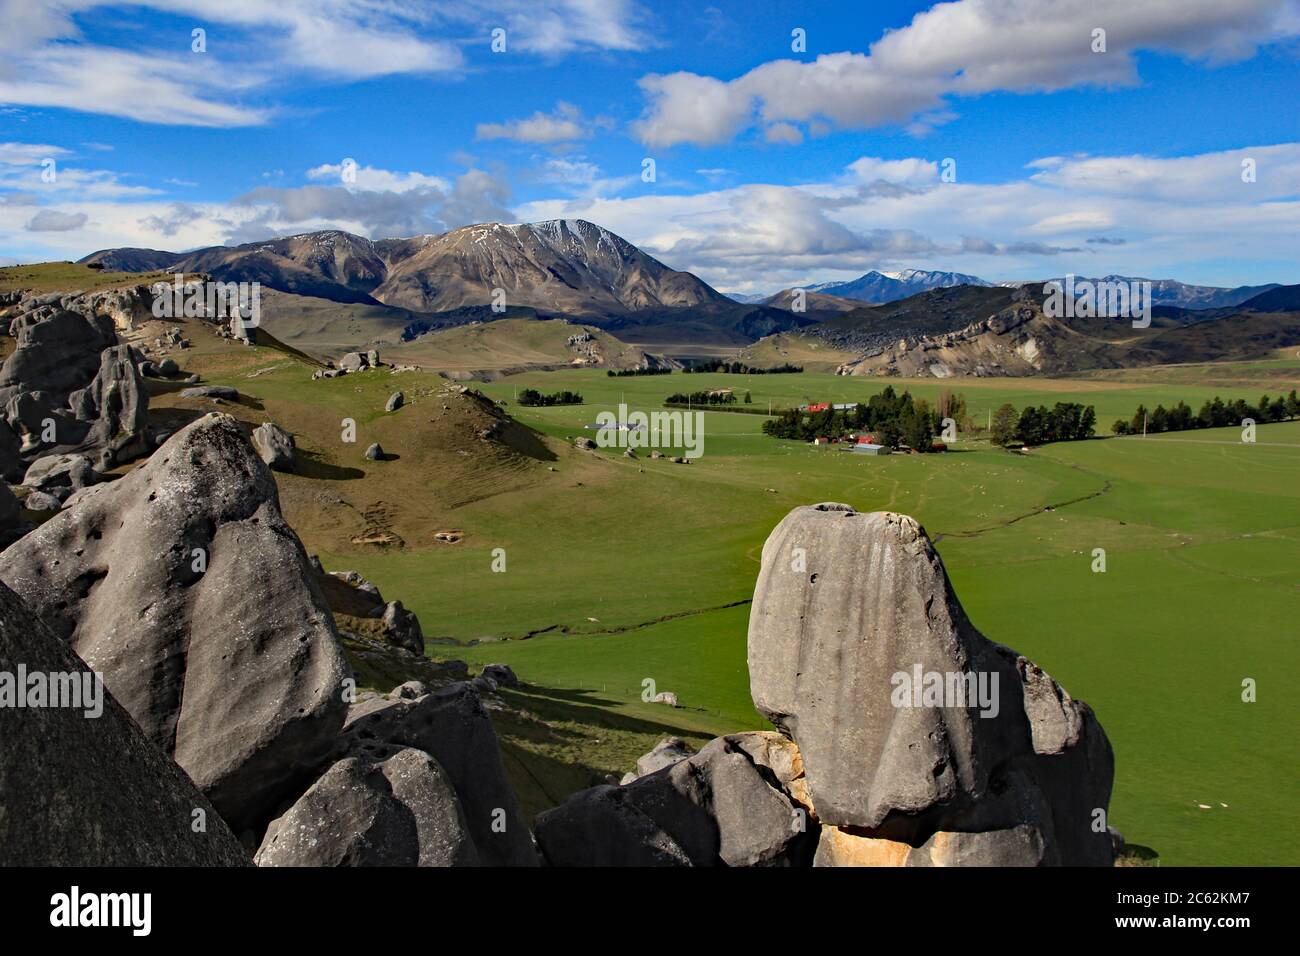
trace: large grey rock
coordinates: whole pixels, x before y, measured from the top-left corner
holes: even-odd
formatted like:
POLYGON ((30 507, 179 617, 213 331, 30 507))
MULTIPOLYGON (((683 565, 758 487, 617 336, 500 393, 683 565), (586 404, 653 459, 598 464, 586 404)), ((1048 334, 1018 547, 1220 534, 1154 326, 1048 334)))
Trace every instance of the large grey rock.
POLYGON ((748 741, 748 733, 712 740, 700 752, 620 787, 603 786, 579 793, 561 805, 539 815, 536 824, 538 842, 548 862, 560 866, 654 865, 735 866, 807 865, 816 843, 806 815, 767 767, 755 760, 751 752, 767 745, 748 741))
POLYGON ((696 750, 688 743, 680 738, 670 736, 663 739, 651 750, 638 759, 635 766, 635 777, 643 777, 695 755, 696 750))
POLYGON ((28 511, 37 512, 57 511, 63 506, 58 498, 45 492, 35 491, 29 493, 23 500, 22 504, 28 511))
MULTIPOLYGON (((149 741, 122 707, 103 689, 100 714, 92 717, 95 708, 0 706, 0 863, 13 866, 235 866, 248 864, 248 855, 210 803, 171 759, 149 741)), ((90 670, 9 588, 0 583, 0 674, 17 676, 20 666, 29 674, 65 675, 85 692, 90 670)))
POLYGON ((107 448, 113 461, 124 461, 144 453, 146 446, 144 436, 148 421, 148 395, 138 368, 139 356, 129 345, 119 345, 104 350, 100 356, 100 369, 89 386, 72 394, 68 402, 76 418, 91 425, 81 442, 84 447, 107 448))
POLYGON ((386 402, 385 409, 388 412, 394 412, 403 407, 405 400, 404 394, 401 390, 392 394, 386 402))
POLYGON ((382 447, 379 443, 373 443, 367 447, 364 453, 365 460, 381 461, 386 459, 386 455, 382 447))
POLYGON ((292 471, 294 465, 295 443, 293 436, 274 422, 266 422, 252 431, 251 440, 254 448, 265 463, 274 470, 285 472, 292 471))
POLYGON ((1093 827, 1109 802, 1114 760, 1104 733, 1087 705, 1072 700, 1052 679, 1015 652, 985 639, 969 622, 924 531, 912 518, 888 513, 858 514, 845 505, 826 504, 792 510, 766 541, 751 614, 748 644, 751 688, 756 708, 799 745, 811 801, 822 823, 871 837, 920 846, 935 833, 1013 831, 1025 824, 1036 831, 1045 863, 1109 864, 1107 836, 1093 827), (937 679, 939 688, 984 687, 986 702, 906 694, 909 682, 931 687, 937 679))
POLYGON ((415 613, 405 609, 400 601, 392 601, 386 605, 382 615, 383 636, 387 642, 411 651, 416 654, 423 656, 425 647, 424 638, 418 617, 415 613))
MULTIPOLYGON (((148 399, 138 367, 142 357, 129 346, 118 344, 111 320, 103 315, 84 314, 33 300, 23 304, 30 307, 13 321, 18 347, 0 369, 0 407, 9 432, 21 438, 20 455, 28 459, 44 454, 73 451, 99 452, 108 466, 144 453, 148 399)), ((13 438, 0 435, 0 466, 9 471, 14 467, 6 450, 13 438)))
POLYGON ((28 468, 21 483, 27 488, 52 493, 57 489, 78 490, 98 482, 101 476, 95 471, 89 459, 82 455, 66 454, 45 456, 34 461, 28 468))
POLYGON ((348 752, 355 753, 365 744, 385 743, 418 749, 432 756, 448 774, 462 806, 480 861, 486 865, 537 865, 537 857, 530 832, 519 810, 517 798, 505 775, 496 734, 476 691, 461 682, 414 700, 377 698, 352 706, 343 731, 348 752))
POLYGON ((254 861, 261 866, 473 866, 479 859, 453 786, 439 764, 421 750, 375 747, 375 758, 352 756, 335 763, 287 812, 271 823, 254 861))
POLYGON ((85 490, 64 511, 0 554, 0 575, 96 670, 150 739, 173 756, 236 829, 258 828, 285 797, 309 779, 328 755, 345 715, 343 679, 349 675, 333 624, 300 542, 282 516, 273 477, 230 416, 208 415, 178 432, 143 465, 121 480, 85 490))
POLYGON ((184 389, 179 393, 181 398, 218 398, 233 401, 238 400, 239 396, 238 390, 231 386, 215 385, 203 385, 184 389))
POLYGON ((504 687, 511 688, 518 688, 520 684, 518 677, 508 665, 500 663, 491 663, 483 667, 480 676, 491 682, 494 688, 504 687))
POLYGON ((17 392, 41 391, 66 395, 89 384, 100 368, 100 353, 118 343, 112 320, 104 316, 88 316, 67 310, 40 308, 14 318, 11 332, 17 340, 15 350, 0 367, 0 404, 6 403, 17 392))

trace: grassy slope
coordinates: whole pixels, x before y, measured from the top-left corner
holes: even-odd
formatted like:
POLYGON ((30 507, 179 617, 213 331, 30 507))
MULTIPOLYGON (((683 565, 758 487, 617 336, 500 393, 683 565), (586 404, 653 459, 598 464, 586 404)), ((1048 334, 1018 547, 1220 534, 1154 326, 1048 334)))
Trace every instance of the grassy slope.
POLYGON ((85 266, 71 263, 43 263, 0 268, 0 292, 22 290, 37 293, 71 290, 88 291, 169 280, 169 274, 161 272, 151 273, 129 273, 93 270, 85 266))
MULTIPOLYGON (((456 429, 433 425, 442 401, 433 391, 393 416, 381 411, 392 389, 441 388, 436 376, 371 373, 311 383, 307 368, 273 351, 202 342, 184 361, 210 380, 231 383, 253 398, 231 409, 252 422, 274 417, 295 431, 309 459, 307 474, 279 480, 289 519, 330 568, 356 567, 419 613, 427 634, 465 639, 514 637, 554 626, 540 637, 432 649, 473 662, 510 661, 532 687, 507 697, 517 709, 497 717, 513 775, 534 810, 607 773, 622 771, 664 731, 702 737, 762 725, 749 703, 744 658, 746 607, 718 608, 750 598, 761 544, 773 525, 795 504, 828 499, 913 513, 934 534, 963 601, 985 634, 1031 655, 1097 710, 1117 751, 1118 772, 1111 820, 1136 843, 1153 845, 1169 863, 1299 862, 1291 719, 1283 703, 1296 677, 1293 628, 1299 582, 1293 560, 1300 519, 1294 476, 1300 457, 1300 424, 1263 426, 1257 447, 1235 445, 1235 431, 1049 447, 1022 458, 975 444, 957 454, 866 459, 761 437, 761 417, 707 413, 706 457, 689 466, 571 450, 565 442, 619 399, 650 409, 670 390, 728 385, 749 388, 756 403, 862 399, 886 383, 825 375, 610 378, 593 371, 519 375, 484 388, 549 439, 549 455, 486 457, 456 429), (515 386, 582 390, 589 406, 523 410, 511 402, 515 386), (377 521, 401 537, 405 548, 352 545, 353 532, 377 521), (683 700, 677 711, 639 701, 646 678, 683 700), (399 458, 370 464, 360 452, 376 438, 399 458), (430 537, 441 526, 465 530, 461 545, 436 545, 430 537), (1260 680, 1260 703, 1237 702, 1243 676, 1260 680), (355 446, 338 440, 340 419, 355 417, 360 433, 355 446), (1108 550, 1108 574, 1088 571, 1094 546, 1108 550), (492 572, 493 548, 505 548, 507 571, 492 572)), ((1138 403, 1202 402, 1214 388, 1120 380, 917 382, 912 390, 931 398, 945 387, 963 392, 976 416, 998 404, 1079 400, 1097 404, 1101 422, 1128 415, 1138 403)), ((179 409, 184 401, 161 395, 154 406, 179 409)), ((1258 397, 1253 386, 1224 396, 1258 397)))

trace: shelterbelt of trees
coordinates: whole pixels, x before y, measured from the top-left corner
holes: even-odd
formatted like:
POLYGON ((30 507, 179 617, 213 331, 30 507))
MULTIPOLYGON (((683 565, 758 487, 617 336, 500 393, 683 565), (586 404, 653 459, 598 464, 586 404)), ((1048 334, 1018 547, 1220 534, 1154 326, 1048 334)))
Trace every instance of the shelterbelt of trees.
POLYGON ((549 394, 544 394, 535 389, 525 388, 518 393, 517 400, 518 404, 529 407, 567 405, 579 405, 584 403, 583 395, 567 390, 549 394))
POLYGON ((1256 406, 1242 400, 1226 402, 1217 396, 1205 402, 1198 413, 1193 413, 1190 407, 1181 401, 1170 410, 1159 404, 1152 412, 1140 405, 1130 420, 1119 419, 1112 425, 1112 432, 1117 435, 1149 433, 1242 425, 1248 419, 1257 424, 1293 420, 1300 416, 1300 401, 1297 397, 1297 391, 1293 389, 1287 396, 1279 395, 1271 401, 1268 395, 1263 395, 1256 406))
POLYGON ((1029 406, 1018 412, 1011 404, 1005 404, 995 411, 992 419, 990 440, 996 445, 1003 446, 1015 444, 1038 445, 1045 443, 1088 439, 1095 436, 1096 417, 1095 406, 1076 403, 1058 402, 1051 408, 1044 406, 1029 406))
POLYGON ((820 437, 837 437, 852 433, 870 433, 878 443, 893 448, 905 446, 921 451, 928 451, 934 443, 935 435, 943 431, 945 420, 951 419, 954 424, 968 422, 965 400, 959 395, 942 393, 933 407, 924 399, 915 399, 906 391, 898 394, 892 386, 886 386, 881 392, 871 397, 867 403, 840 410, 832 408, 814 412, 790 409, 763 423, 763 432, 776 438, 811 440, 820 437))
POLYGON ((718 359, 700 361, 685 368, 685 373, 719 373, 752 375, 800 373, 804 370, 802 366, 797 366, 789 363, 770 367, 754 367, 741 362, 730 362, 718 359))

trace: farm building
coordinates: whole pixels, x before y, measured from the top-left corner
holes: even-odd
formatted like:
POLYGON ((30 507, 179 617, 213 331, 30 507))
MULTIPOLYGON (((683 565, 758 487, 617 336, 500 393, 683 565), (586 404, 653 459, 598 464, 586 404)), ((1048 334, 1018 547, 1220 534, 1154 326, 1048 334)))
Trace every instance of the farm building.
POLYGON ((890 449, 886 446, 877 444, 863 443, 858 443, 852 446, 852 451, 855 453, 876 456, 886 455, 890 454, 890 449))

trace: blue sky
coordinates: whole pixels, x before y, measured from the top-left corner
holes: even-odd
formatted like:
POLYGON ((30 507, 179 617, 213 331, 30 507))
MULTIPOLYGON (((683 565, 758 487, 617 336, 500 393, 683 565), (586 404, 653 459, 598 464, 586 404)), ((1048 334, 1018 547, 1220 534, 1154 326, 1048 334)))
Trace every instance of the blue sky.
POLYGON ((155 0, 139 3, 0 1, 0 262, 69 258, 118 244, 181 249, 336 227, 376 238, 447 230, 474 221, 582 217, 605 225, 666 261, 727 290, 758 291, 908 267, 967 271, 994 280, 1116 272, 1223 285, 1300 280, 1300 11, 1296 0, 970 0, 945 3, 639 3, 632 0, 488 0, 431 4, 396 0, 155 0), (505 51, 490 49, 493 29, 504 29, 505 51), (204 51, 193 51, 195 29, 204 30, 204 51))

